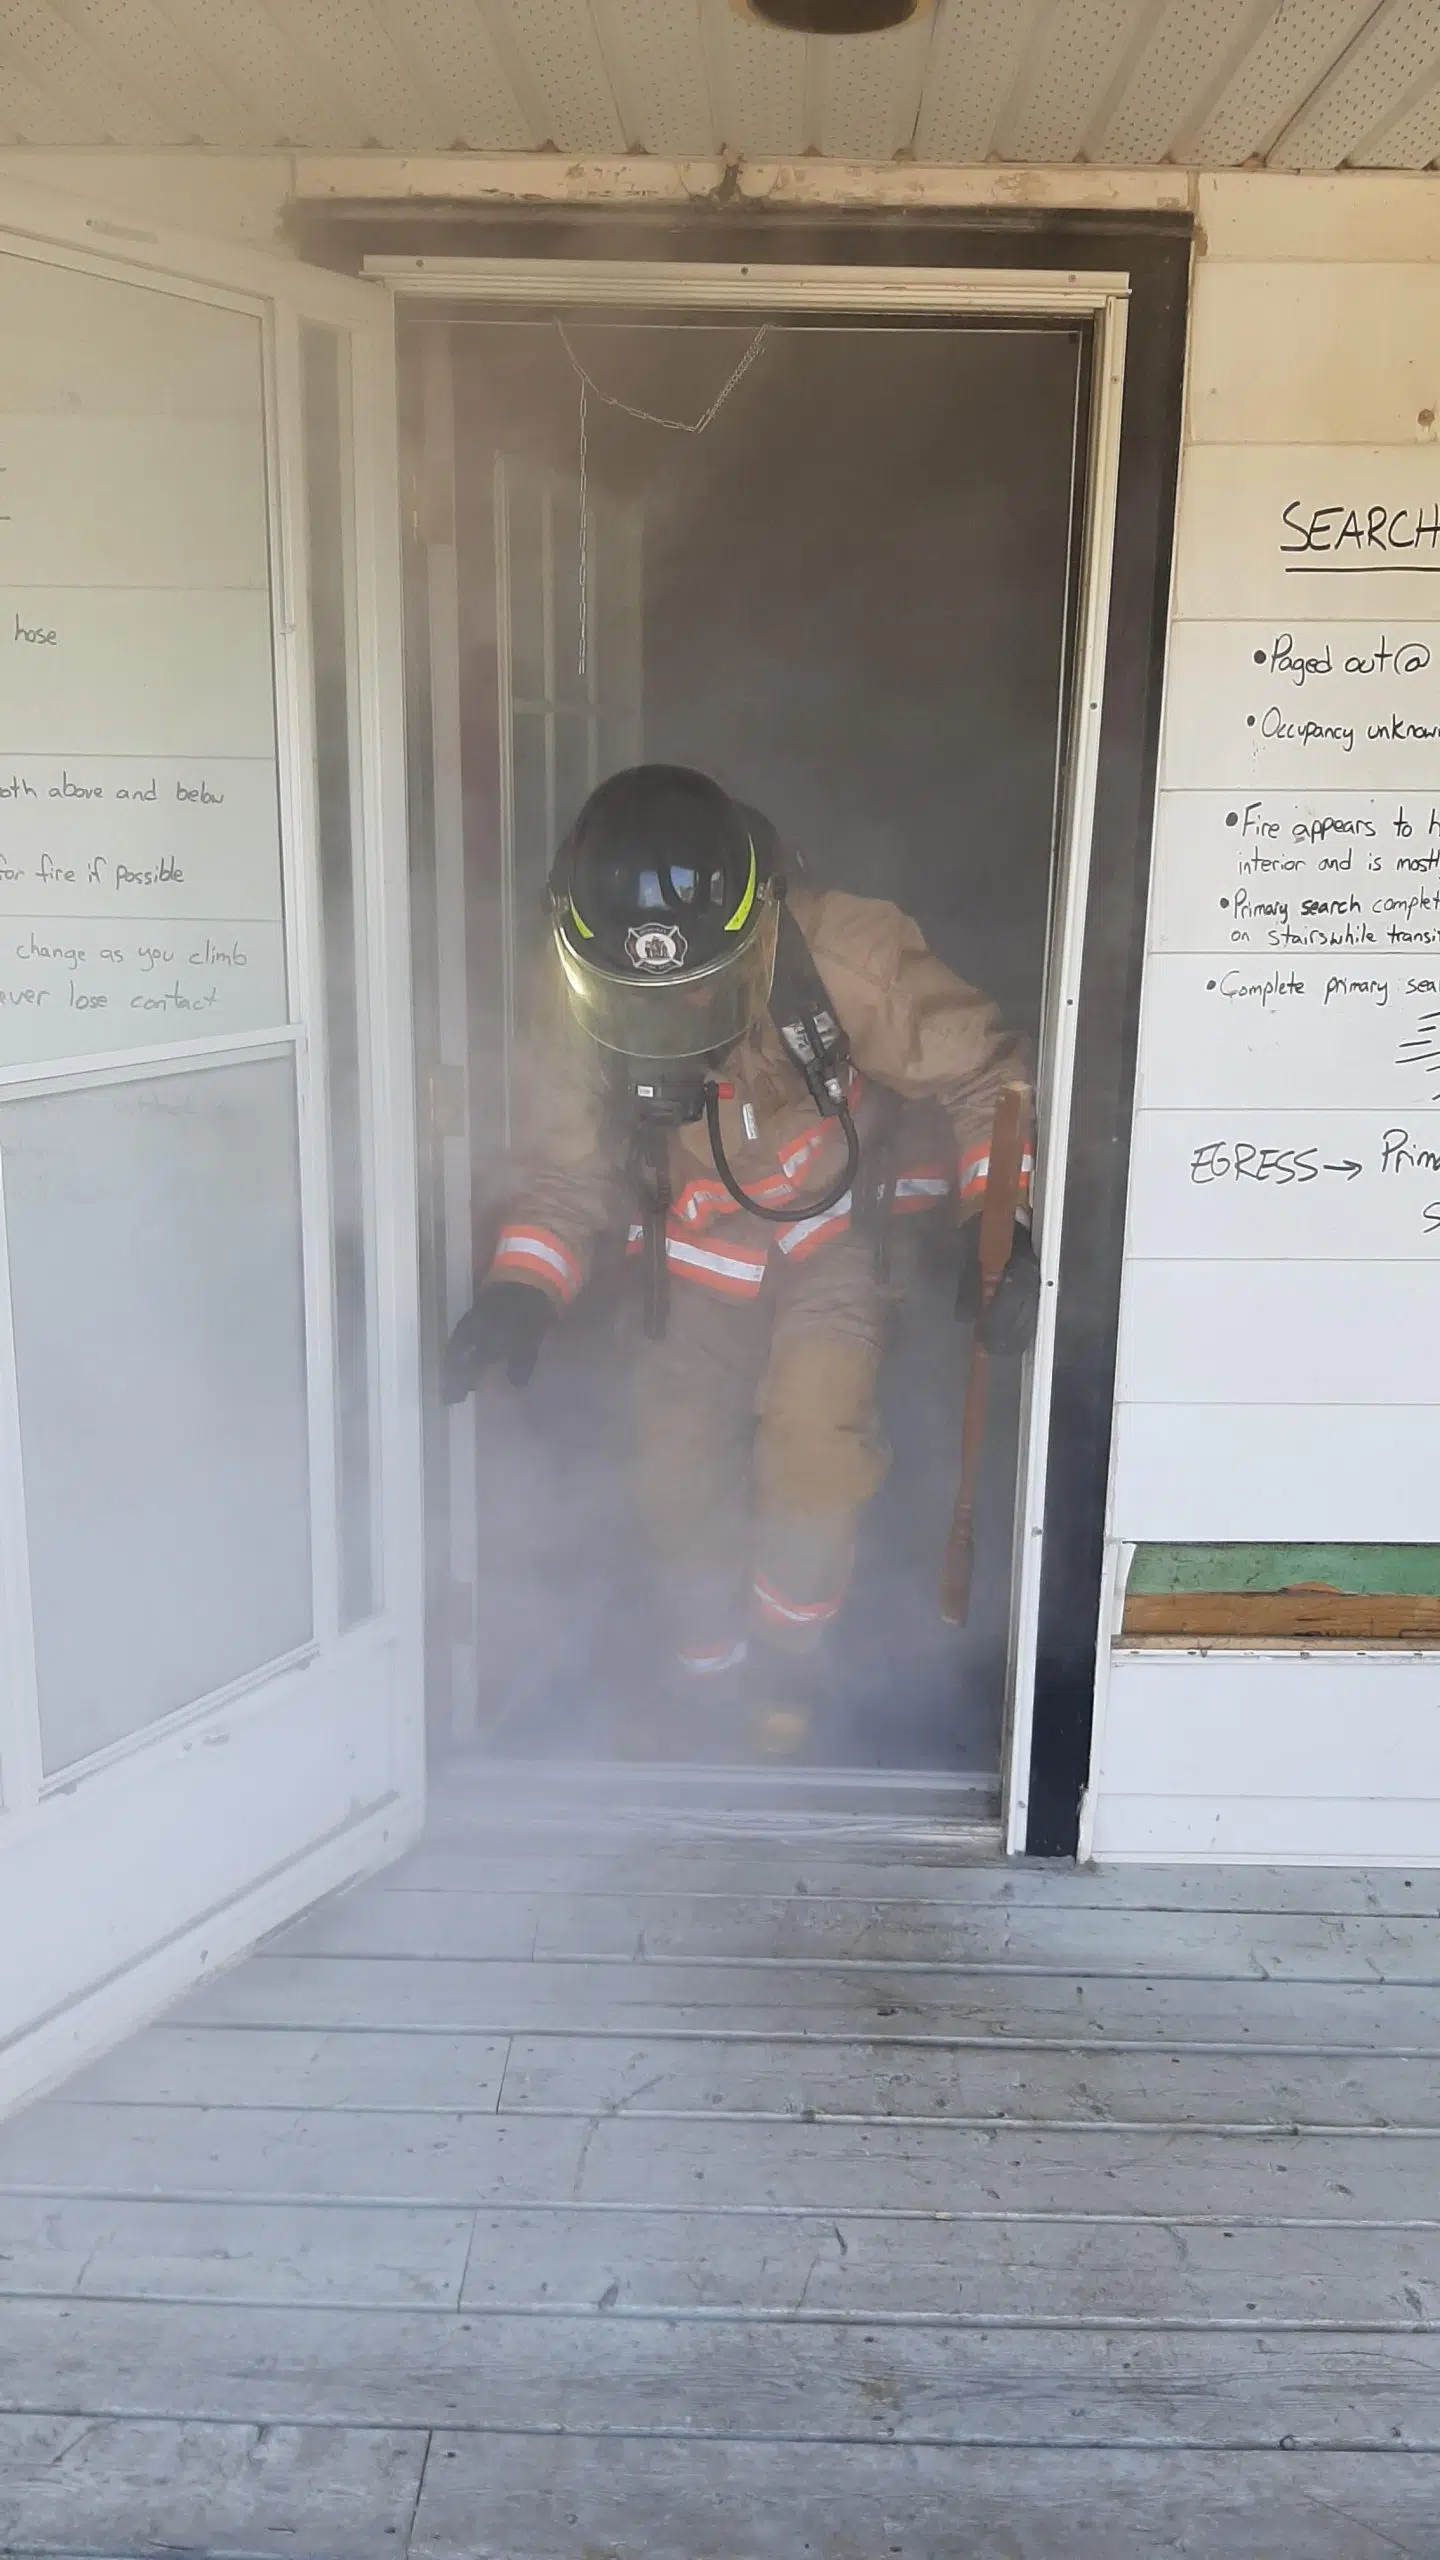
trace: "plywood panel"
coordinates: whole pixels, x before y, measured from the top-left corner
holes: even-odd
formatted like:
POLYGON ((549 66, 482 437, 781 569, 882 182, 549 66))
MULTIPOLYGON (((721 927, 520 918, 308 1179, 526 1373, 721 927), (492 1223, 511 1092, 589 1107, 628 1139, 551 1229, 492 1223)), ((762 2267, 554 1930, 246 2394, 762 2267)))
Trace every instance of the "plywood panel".
MULTIPOLYGON (((1105 1860, 1210 1859, 1236 1873, 1241 1860, 1263 1865, 1291 1859, 1300 1865, 1365 1857, 1374 1868, 1433 1858, 1440 1817, 1440 1801, 1430 1798, 1339 1797, 1326 1798, 1231 1794, 1225 1778, 1210 1792, 1146 1796, 1111 1785, 1098 1800, 1094 1855, 1105 1860)), ((1296 1751, 1304 1748, 1303 1723, 1297 1723, 1293 1738, 1296 1751)), ((1218 1675, 1230 1657, 1213 1657, 1218 1675)))
POLYGON ((1428 1359, 1425 1346, 1440 1336, 1440 1265, 1343 1261, 1139 1261, 1128 1272, 1122 1320, 1117 1391, 1122 1402, 1175 1405, 1188 1402, 1275 1406, 1377 1405, 1406 1407, 1440 1400, 1440 1369, 1428 1359))
POLYGON ((1435 330, 1427 216, 1416 201, 1410 265, 1363 259, 1338 240, 1329 263, 1304 263, 1304 253, 1272 263, 1202 262, 1197 272, 1191 345, 1190 434, 1199 441, 1247 445, 1410 445, 1433 435, 1434 414, 1440 413, 1440 334, 1435 330))
MULTIPOLYGON (((1222 260, 1271 265, 1278 261, 1355 264, 1424 262, 1440 253, 1440 190, 1410 176, 1356 176, 1355 172, 1288 177, 1282 186, 1264 172, 1220 171, 1215 164, 1197 180, 1197 207, 1207 274, 1222 260)), ((1281 23, 1279 41, 1287 52, 1296 40, 1281 23)), ((1354 0, 1359 15, 1369 15, 1369 0, 1354 0)))
POLYGON ((1298 1800, 1412 1797, 1432 1803, 1440 1796, 1440 1662, 1399 1658, 1384 1660, 1121 1653, 1113 1666, 1102 1748, 1102 1767, 1125 1792, 1150 1795, 1292 1797, 1298 1800))
POLYGON ((1122 1406, 1117 1411, 1111 1518, 1115 1534, 1125 1539, 1278 1541, 1427 1542, 1440 1538, 1440 1482, 1435 1474, 1435 1418, 1429 1407, 1278 1406, 1217 1404, 1122 1406))

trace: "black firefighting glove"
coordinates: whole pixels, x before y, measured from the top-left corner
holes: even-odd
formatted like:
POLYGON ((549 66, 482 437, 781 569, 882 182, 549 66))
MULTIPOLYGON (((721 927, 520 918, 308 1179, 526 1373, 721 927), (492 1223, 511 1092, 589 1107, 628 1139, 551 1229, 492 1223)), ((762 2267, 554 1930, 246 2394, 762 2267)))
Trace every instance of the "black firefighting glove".
POLYGON ((556 1310, 546 1291, 522 1281, 496 1280, 486 1285, 452 1334, 442 1359, 441 1392, 446 1405, 459 1404, 472 1392, 485 1367, 502 1362, 513 1386, 524 1387, 533 1373, 542 1339, 555 1318, 556 1310))
POLYGON ((990 1300, 982 1314, 979 1257, 980 1218, 974 1216, 962 1230, 956 1304, 956 1317, 976 1326, 978 1342, 994 1357, 1018 1357, 1030 1348, 1036 1331, 1040 1290, 1040 1271, 1027 1220, 1016 1220, 1010 1258, 990 1300))

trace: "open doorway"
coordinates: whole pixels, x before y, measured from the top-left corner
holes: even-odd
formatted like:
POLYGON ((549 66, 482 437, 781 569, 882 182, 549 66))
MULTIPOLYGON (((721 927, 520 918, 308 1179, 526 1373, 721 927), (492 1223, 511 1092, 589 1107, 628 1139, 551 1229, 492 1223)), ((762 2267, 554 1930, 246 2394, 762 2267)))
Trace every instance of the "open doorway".
MULTIPOLYGON (((546 934, 544 883, 556 846, 597 781, 641 759, 697 766, 773 823, 791 871, 819 887, 897 903, 951 970, 990 996, 1039 1061, 1042 1107, 1052 1074, 1078 591, 1089 439, 1090 332, 1081 320, 746 318, 585 310, 500 314, 469 308, 413 326, 406 369, 429 573, 412 595, 412 656, 424 675, 425 790, 434 793, 438 949, 452 998, 435 1046, 465 1060, 467 1089, 434 1111, 434 1339, 454 1311, 459 1266, 485 1266, 504 1213, 531 966, 546 934)), ((628 1381, 637 1293, 617 1234, 522 1396, 496 1382, 433 1434, 434 1650, 453 1728, 524 1759, 604 1760, 626 1750, 631 1707, 657 1678, 653 1570, 632 1501, 628 1381)), ((897 1230, 881 1411, 893 1463, 860 1525, 856 1564, 806 1755, 819 1768, 933 1772, 996 1793, 1017 1655, 1016 1521, 1022 1516, 1032 1377, 1018 1361, 994 1372, 981 1487, 972 1607, 962 1629, 941 1620, 938 1578, 957 1478, 969 1336, 955 1321, 954 1196, 897 1230)))

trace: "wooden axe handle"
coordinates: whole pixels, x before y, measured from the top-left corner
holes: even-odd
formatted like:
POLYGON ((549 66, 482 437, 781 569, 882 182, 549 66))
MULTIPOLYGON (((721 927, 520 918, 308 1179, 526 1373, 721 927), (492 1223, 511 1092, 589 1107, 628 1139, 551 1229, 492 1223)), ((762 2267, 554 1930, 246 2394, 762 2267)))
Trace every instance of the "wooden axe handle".
MULTIPOLYGON (((1013 1247, 1015 1221, 1022 1197, 1029 1096, 1023 1085, 1003 1087, 996 1106, 978 1240, 981 1310, 988 1306, 1007 1267, 1013 1247)), ((975 1510, 983 1457, 988 1397, 989 1358, 976 1329, 971 1346, 961 1440, 960 1476, 941 1573, 940 1612, 946 1622, 963 1626, 967 1621, 973 1576, 975 1510)))

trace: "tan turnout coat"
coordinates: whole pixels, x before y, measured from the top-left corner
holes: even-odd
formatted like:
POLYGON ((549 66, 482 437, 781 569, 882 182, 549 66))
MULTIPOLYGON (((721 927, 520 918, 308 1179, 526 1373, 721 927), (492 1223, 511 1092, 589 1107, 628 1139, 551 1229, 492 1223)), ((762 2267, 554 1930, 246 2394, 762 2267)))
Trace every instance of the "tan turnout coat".
MULTIPOLYGON (((905 1106, 890 1142, 895 1212, 925 1210, 955 1195, 963 1215, 977 1208, 984 1188, 995 1103, 1002 1086, 1029 1076, 1026 1044, 1003 1026, 996 1006, 931 953, 917 925, 893 902, 800 884, 789 900, 851 1050, 855 1073, 851 1102, 864 1153, 891 1094, 905 1106)), ((805 1200, 822 1196, 844 1159, 838 1123, 821 1117, 768 1017, 729 1054, 722 1072, 721 1132, 731 1165, 743 1186, 770 1207, 796 1203, 795 1220, 775 1225, 740 1210, 718 1177, 704 1120, 675 1131, 669 1152, 673 1205, 666 1230, 670 1274, 736 1299, 758 1296, 771 1254, 808 1259, 851 1228, 850 1195, 819 1218, 806 1217, 805 1200), (746 1135, 747 1105, 756 1134, 746 1135)), ((637 1204, 627 1173, 627 1138, 609 1107, 603 1053, 569 1022, 556 965, 537 1009, 521 1076, 522 1122, 506 1216, 489 1275, 537 1284, 564 1306, 583 1288, 596 1240, 623 1225, 633 1248, 638 1243, 637 1204)))

